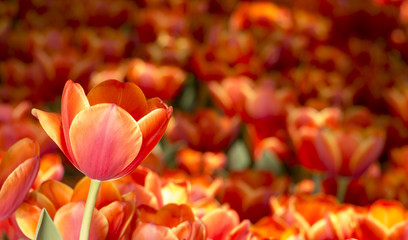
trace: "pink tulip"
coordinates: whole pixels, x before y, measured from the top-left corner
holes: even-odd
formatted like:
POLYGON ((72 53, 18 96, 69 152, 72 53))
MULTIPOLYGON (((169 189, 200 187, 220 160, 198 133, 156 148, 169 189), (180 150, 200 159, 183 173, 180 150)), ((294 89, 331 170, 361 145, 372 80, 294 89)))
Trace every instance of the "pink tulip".
POLYGON ((172 108, 163 103, 160 99, 154 98, 147 100, 139 87, 132 83, 124 83, 114 80, 105 81, 97 86, 86 96, 81 86, 69 80, 64 87, 61 103, 61 115, 33 109, 32 114, 38 118, 42 126, 47 133, 56 143, 75 167, 89 177, 93 179, 102 181, 121 178, 133 171, 152 150, 163 135, 172 112, 172 108))

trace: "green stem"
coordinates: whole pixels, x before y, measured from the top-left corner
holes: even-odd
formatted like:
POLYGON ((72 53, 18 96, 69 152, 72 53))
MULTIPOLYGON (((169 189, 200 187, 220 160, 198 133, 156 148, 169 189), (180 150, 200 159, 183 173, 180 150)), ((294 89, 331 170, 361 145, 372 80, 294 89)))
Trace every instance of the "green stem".
POLYGON ((101 183, 101 181, 91 179, 91 182, 85 207, 81 226, 80 235, 79 239, 82 240, 88 240, 89 236, 90 229, 93 212, 97 196, 101 183))
POLYGON ((340 203, 344 203, 346 193, 348 185, 349 185, 350 179, 347 177, 338 177, 337 180, 337 198, 340 203))
POLYGON ((312 174, 312 179, 314 183, 315 187, 314 192, 314 194, 322 193, 322 186, 323 174, 319 173, 315 173, 317 172, 313 173, 312 174))

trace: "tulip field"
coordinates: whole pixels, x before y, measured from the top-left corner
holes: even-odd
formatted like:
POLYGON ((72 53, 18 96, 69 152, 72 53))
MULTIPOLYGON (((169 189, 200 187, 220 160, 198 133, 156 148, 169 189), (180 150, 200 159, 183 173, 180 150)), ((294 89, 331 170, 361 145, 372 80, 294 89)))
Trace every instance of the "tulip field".
POLYGON ((408 1, 398 0, 106 0, 0 0, 0 240, 38 239, 43 240, 339 240, 408 240, 408 1))

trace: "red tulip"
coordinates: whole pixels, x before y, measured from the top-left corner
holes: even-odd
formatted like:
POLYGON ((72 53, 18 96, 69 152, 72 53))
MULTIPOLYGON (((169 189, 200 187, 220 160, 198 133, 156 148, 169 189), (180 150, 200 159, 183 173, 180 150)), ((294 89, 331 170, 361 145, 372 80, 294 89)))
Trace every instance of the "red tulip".
POLYGON ((38 156, 39 152, 39 148, 38 143, 30 139, 26 138, 16 143, 5 153, 0 162, 0 220, 8 218, 19 206, 23 201, 34 182, 38 172, 40 164, 40 161, 38 156))
POLYGON ((157 98, 146 100, 142 91, 134 83, 123 83, 113 80, 103 82, 90 91, 87 97, 81 86, 69 80, 64 87, 61 103, 61 114, 49 113, 34 109, 32 113, 38 118, 42 126, 47 133, 57 144, 74 166, 90 178, 103 181, 120 178, 132 172, 152 150, 163 135, 172 112, 172 107, 169 107, 157 98))

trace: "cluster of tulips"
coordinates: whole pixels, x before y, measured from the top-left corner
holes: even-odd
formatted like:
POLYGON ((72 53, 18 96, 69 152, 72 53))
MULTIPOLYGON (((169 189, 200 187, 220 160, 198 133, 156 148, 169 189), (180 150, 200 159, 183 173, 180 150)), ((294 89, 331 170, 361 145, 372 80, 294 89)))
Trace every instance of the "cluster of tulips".
POLYGON ((63 1, 41 0, 0 1, 0 237, 11 240, 28 239, 84 240, 90 239, 240 240, 274 239, 283 240, 408 240, 408 3, 402 0, 361 0, 357 1, 313 0, 242 1, 236 0, 81 0, 63 1))

